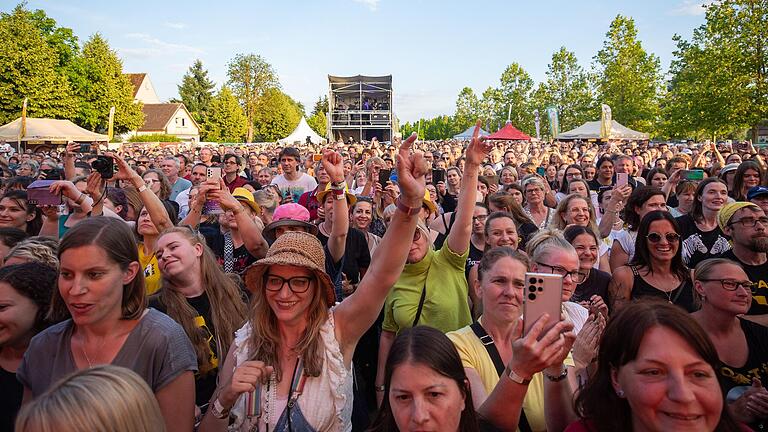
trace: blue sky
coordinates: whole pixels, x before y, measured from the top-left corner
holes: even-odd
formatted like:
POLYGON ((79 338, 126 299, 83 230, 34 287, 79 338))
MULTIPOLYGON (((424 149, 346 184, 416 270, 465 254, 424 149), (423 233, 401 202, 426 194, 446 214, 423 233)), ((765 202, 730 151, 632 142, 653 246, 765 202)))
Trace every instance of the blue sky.
MULTIPOLYGON (((509 63, 519 62, 537 82, 543 80, 552 53, 562 46, 575 52, 582 66, 589 67, 602 42, 611 20, 618 14, 634 17, 645 49, 659 56, 666 72, 674 50, 673 33, 690 39, 693 29, 705 22, 701 0, 576 0, 564 1, 478 0, 471 2, 424 0, 366 0, 266 1, 134 0, 129 2, 116 0, 28 0, 29 9, 43 9, 62 26, 70 27, 82 41, 99 31, 122 58, 125 72, 148 72, 162 101, 177 96, 177 84, 196 57, 202 60, 212 79, 219 85, 226 81, 226 64, 236 53, 255 53, 263 56, 276 68, 283 90, 310 109, 319 96, 327 93, 327 75, 393 74, 396 113, 402 121, 453 113, 458 92, 466 85, 481 93, 488 85, 496 85, 501 73, 509 63)), ((12 9, 17 2, 0 0, 3 12, 12 9)))

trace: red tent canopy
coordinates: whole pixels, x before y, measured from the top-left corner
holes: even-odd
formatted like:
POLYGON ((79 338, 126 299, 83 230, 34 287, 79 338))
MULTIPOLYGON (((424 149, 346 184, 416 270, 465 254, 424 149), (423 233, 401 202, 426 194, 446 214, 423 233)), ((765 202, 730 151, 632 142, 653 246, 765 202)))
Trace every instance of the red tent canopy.
POLYGON ((494 133, 489 135, 486 139, 491 140, 522 140, 527 141, 531 140, 531 137, 525 134, 516 128, 512 125, 511 121, 507 121, 504 127, 494 133))

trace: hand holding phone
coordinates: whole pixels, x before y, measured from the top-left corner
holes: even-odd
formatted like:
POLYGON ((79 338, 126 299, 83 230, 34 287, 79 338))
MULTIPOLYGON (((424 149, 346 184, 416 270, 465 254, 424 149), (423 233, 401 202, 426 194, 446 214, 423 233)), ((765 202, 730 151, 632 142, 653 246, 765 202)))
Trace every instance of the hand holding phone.
POLYGON ((527 334, 539 318, 546 314, 548 315, 548 319, 544 327, 544 333, 560 321, 562 296, 562 290, 563 276, 552 274, 537 273, 527 272, 525 278, 525 285, 523 297, 523 336, 527 334))
POLYGON ((619 187, 624 186, 628 184, 628 177, 629 179, 628 173, 617 173, 616 176, 616 187, 619 187))

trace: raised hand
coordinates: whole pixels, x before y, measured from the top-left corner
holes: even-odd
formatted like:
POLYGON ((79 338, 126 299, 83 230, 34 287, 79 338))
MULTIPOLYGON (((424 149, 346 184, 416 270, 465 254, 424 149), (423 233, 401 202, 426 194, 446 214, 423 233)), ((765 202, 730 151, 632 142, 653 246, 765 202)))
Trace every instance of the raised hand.
POLYGON ((483 160, 488 156, 492 147, 487 141, 485 137, 479 135, 482 124, 481 120, 478 120, 475 127, 472 138, 465 154, 466 158, 466 164, 481 165, 483 160))
POLYGON ((531 378, 534 374, 552 366, 560 366, 570 350, 575 338, 573 331, 573 324, 567 321, 560 321, 549 330, 539 339, 548 320, 548 315, 544 314, 535 323, 526 336, 522 337, 523 320, 518 321, 513 336, 517 338, 512 344, 513 355, 507 367, 524 378, 531 378))
POLYGON ((120 156, 113 153, 105 153, 105 155, 113 158, 118 169, 114 174, 113 177, 114 180, 131 180, 136 177, 140 177, 136 171, 132 169, 128 163, 120 156))
POLYGON ((344 181, 345 177, 344 175, 343 160, 342 156, 333 150, 325 149, 323 151, 322 163, 332 182, 336 183, 344 181))
POLYGON ((399 146, 397 160, 398 183, 400 190, 401 198, 405 204, 411 207, 420 207, 426 190, 425 176, 428 169, 427 163, 420 152, 415 153, 411 153, 411 148, 417 137, 414 132, 399 146))
POLYGON ((227 210, 235 212, 241 205, 239 201, 231 194, 228 188, 225 184, 223 178, 211 179, 214 181, 218 181, 218 189, 215 184, 211 184, 207 193, 208 199, 216 200, 225 211, 227 210))
POLYGON ((258 361, 246 361, 236 368, 233 374, 231 381, 224 387, 219 395, 219 399, 222 405, 227 409, 233 406, 241 394, 248 392, 254 391, 259 384, 266 384, 269 380, 274 370, 272 366, 267 366, 264 362, 258 361))
POLYGON ((602 314, 598 313, 591 313, 588 318, 582 329, 578 334, 573 345, 573 356, 574 362, 577 366, 582 368, 587 366, 592 363, 593 359, 597 356, 599 342, 605 327, 605 319, 602 314))

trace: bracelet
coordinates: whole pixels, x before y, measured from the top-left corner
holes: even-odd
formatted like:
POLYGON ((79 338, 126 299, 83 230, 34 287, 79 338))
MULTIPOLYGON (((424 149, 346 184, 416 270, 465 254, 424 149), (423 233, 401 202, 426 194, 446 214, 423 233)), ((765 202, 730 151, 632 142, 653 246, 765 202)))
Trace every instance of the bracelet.
POLYGON ((84 193, 80 193, 80 194, 76 200, 75 199, 75 204, 80 205, 81 205, 84 200, 85 196, 85 194, 84 193))
POLYGON ((339 182, 331 182, 330 185, 331 185, 330 189, 333 190, 342 190, 342 191, 346 189, 344 180, 339 182))
POLYGON ((218 396, 211 407, 211 412, 214 417, 218 419, 223 419, 228 417, 230 409, 225 409, 221 403, 218 396))
POLYGON ((385 385, 378 385, 374 387, 377 392, 384 392, 385 390, 385 385))
POLYGON ((545 377, 550 381, 553 382, 557 382, 561 381, 567 377, 568 372, 568 368, 564 366, 560 375, 556 376, 553 376, 549 374, 545 371, 543 372, 545 377))
POLYGON ((396 201, 396 208, 404 213, 409 216, 413 216, 417 215, 420 211, 421 210, 421 206, 415 207, 409 207, 403 203, 400 197, 398 197, 396 201))
POLYGON ((519 375, 510 368, 508 373, 507 376, 514 382, 518 384, 524 385, 528 385, 531 381, 531 378, 525 378, 519 375))
POLYGON ((144 184, 138 188, 138 192, 140 193, 145 191, 146 189, 147 191, 147 187, 146 184, 144 184))

